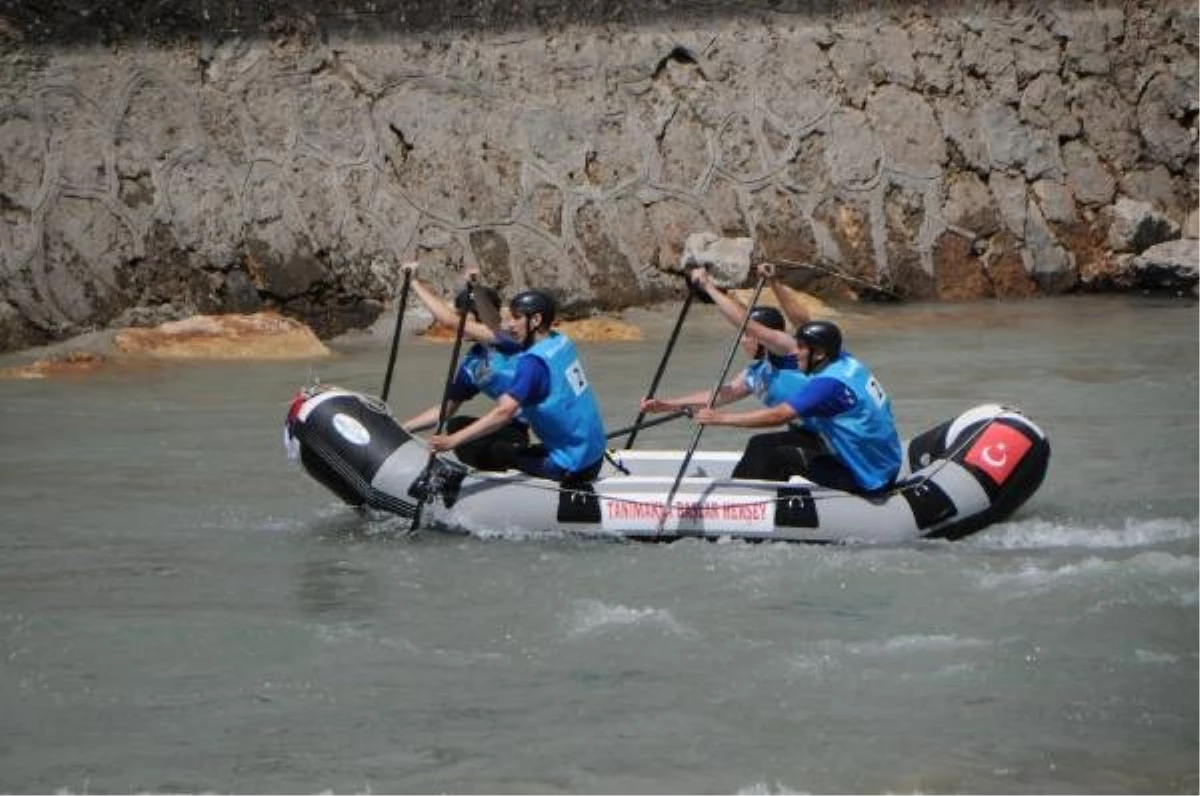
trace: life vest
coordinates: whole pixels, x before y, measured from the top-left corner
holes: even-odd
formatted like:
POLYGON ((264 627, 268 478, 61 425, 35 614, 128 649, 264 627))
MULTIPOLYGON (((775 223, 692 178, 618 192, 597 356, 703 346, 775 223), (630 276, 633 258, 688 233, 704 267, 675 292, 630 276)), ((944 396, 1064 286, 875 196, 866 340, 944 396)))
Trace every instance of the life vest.
POLYGON ((743 382, 766 407, 774 407, 799 390, 807 382, 808 376, 794 368, 780 368, 766 358, 756 361, 747 366, 742 373, 743 382))
POLYGON ((551 382, 548 395, 537 405, 523 407, 522 413, 544 445, 551 461, 568 472, 576 472, 596 463, 603 454, 606 446, 606 436, 597 400, 579 360, 577 351, 571 339, 558 333, 552 333, 527 350, 526 355, 536 356, 546 364, 551 382))
POLYGON ((516 362, 519 354, 505 354, 491 347, 476 342, 468 351, 464 357, 460 369, 467 383, 492 399, 497 399, 507 391, 511 385, 516 372, 516 362))
POLYGON ((865 366, 852 356, 844 352, 823 369, 809 378, 821 377, 835 379, 854 395, 853 406, 840 414, 829 417, 807 417, 806 426, 818 432, 832 451, 847 465, 862 488, 868 491, 884 488, 892 483, 901 465, 902 447, 896 428, 889 398, 879 383, 865 366))

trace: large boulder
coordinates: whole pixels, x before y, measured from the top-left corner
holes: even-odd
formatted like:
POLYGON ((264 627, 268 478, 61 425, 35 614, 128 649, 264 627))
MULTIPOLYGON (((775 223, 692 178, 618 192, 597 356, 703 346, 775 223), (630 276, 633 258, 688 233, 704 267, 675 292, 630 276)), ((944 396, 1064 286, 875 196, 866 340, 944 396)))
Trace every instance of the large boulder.
POLYGON ((1113 251, 1119 253, 1139 253, 1154 245, 1179 238, 1181 233, 1181 225, 1157 210, 1149 203, 1121 197, 1107 214, 1110 220, 1108 243, 1113 251))
POLYGON ((128 329, 118 332, 113 339, 115 348, 122 353, 173 359, 257 360, 304 359, 330 356, 331 352, 310 329, 297 321, 269 312, 248 315, 204 315, 167 323, 149 329, 128 329))
POLYGON ((1195 294, 1200 277, 1197 266, 1200 261, 1200 241, 1192 237, 1158 244, 1127 260, 1125 270, 1131 283, 1138 288, 1153 290, 1164 290, 1181 294, 1188 293, 1195 294))

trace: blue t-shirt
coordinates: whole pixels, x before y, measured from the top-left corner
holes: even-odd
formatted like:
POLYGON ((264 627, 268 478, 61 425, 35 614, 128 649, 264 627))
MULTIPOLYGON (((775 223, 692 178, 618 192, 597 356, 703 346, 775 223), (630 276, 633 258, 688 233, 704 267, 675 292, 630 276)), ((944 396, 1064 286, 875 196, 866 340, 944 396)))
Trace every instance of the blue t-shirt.
POLYGON ((787 402, 796 412, 798 417, 832 417, 848 410, 854 406, 857 400, 853 391, 840 381, 833 378, 815 376, 808 381, 804 389, 793 395, 787 402))
POLYGON ((513 380, 506 393, 522 406, 528 406, 537 404, 544 400, 550 392, 551 382, 549 369, 542 359, 532 356, 525 356, 518 360, 513 380))

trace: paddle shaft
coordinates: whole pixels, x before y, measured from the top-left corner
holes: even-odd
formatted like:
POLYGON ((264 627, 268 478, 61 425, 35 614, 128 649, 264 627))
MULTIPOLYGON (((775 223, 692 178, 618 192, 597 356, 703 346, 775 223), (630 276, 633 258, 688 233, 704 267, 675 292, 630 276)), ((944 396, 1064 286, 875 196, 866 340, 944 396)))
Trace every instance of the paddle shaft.
MULTIPOLYGON (((661 534, 666 521, 671 504, 698 445, 705 425, 697 425, 691 441, 663 505, 656 529, 656 534, 661 534)), ((744 333, 750 319, 750 309, 748 309, 734 338, 707 402, 707 408, 713 408, 720 390, 723 385, 744 333)), ((756 305, 766 282, 766 276, 760 276, 753 297, 749 305, 751 309, 756 305)))
MULTIPOLYGON (((460 314, 450 361, 439 407, 439 414, 435 434, 441 434, 446 422, 447 406, 450 391, 457 368, 462 345, 467 317, 471 307, 474 289, 473 282, 469 280, 466 287, 466 303, 460 314)), ((424 501, 422 497, 417 497, 413 519, 411 527, 415 529, 419 525, 424 501)), ((431 451, 427 462, 426 469, 431 466, 436 457, 436 453, 431 451)))
POLYGON ((394 367, 397 355, 403 319, 405 312, 413 271, 406 269, 398 305, 397 316, 392 338, 385 376, 380 398, 383 403, 387 401, 393 376, 394 367))
MULTIPOLYGON (((645 397, 653 398, 663 375, 668 361, 696 292, 689 285, 686 297, 676 321, 665 350, 645 397)), ((609 439, 628 431, 629 436, 625 443, 625 449, 631 449, 640 429, 658 424, 656 423, 643 423, 646 412, 640 410, 632 425, 618 433, 609 434, 609 439)), ((659 422, 665 422, 668 417, 659 422)))
POLYGON ((683 409, 640 423, 640 419, 645 413, 639 415, 639 422, 608 433, 606 439, 612 439, 633 431, 656 426, 679 418, 691 414, 691 409, 683 409))
POLYGON ((435 434, 441 434, 445 424, 450 390, 457 368, 463 340, 467 318, 471 305, 474 290, 472 282, 468 282, 466 287, 467 297, 466 306, 460 314, 450 361, 444 385, 435 434))

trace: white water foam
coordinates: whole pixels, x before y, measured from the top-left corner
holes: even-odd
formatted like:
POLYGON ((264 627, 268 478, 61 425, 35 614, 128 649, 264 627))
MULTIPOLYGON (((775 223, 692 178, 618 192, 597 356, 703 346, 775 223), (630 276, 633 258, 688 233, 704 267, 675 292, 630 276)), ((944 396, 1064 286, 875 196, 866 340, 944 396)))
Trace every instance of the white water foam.
POLYGON ((780 796, 801 795, 811 793, 810 791, 802 791, 794 790, 778 782, 769 784, 764 782, 760 782, 739 788, 734 792, 738 796, 780 796))
POLYGON ((1173 577, 1193 577, 1200 574, 1200 558, 1193 556, 1177 556, 1167 552, 1147 551, 1129 558, 1105 558, 1093 556, 1062 564, 1026 563, 1018 570, 1001 573, 990 571, 979 576, 978 585, 987 591, 998 592, 1010 599, 1062 589, 1097 588, 1108 594, 1114 582, 1143 585, 1133 592, 1123 589, 1120 597, 1106 597, 1091 604, 1087 611, 1104 611, 1112 606, 1135 602, 1143 602, 1157 594, 1154 603, 1188 606, 1188 600, 1196 598, 1194 588, 1182 593, 1168 581, 1173 577))
POLYGON ((1108 527, 1096 525, 1029 520, 1015 523, 1002 523, 977 536, 964 540, 963 544, 994 549, 1094 548, 1101 549, 1144 547, 1184 540, 1200 538, 1200 518, 1187 518, 1126 519, 1121 527, 1108 527))
POLYGON ((591 600, 578 602, 571 620, 570 635, 580 636, 604 632, 615 627, 642 626, 660 626, 673 634, 681 636, 692 636, 696 633, 680 624, 668 610, 653 608, 635 608, 622 605, 614 605, 591 600))
POLYGON ((1180 659, 1177 655, 1149 650, 1137 649, 1135 653, 1136 660, 1140 663, 1172 665, 1178 663, 1180 659))
POLYGON ((989 646, 992 642, 976 638, 967 638, 948 635, 933 634, 931 635, 902 635, 880 641, 851 642, 842 644, 848 653, 855 655, 881 656, 886 655, 918 653, 929 651, 941 651, 989 646))
POLYGON ((791 662, 795 669, 804 672, 843 668, 847 658, 874 659, 908 657, 930 653, 937 655, 947 652, 993 646, 993 642, 977 638, 935 634, 925 635, 899 635, 888 639, 851 642, 839 640, 823 640, 815 643, 813 652, 794 657, 791 662))

